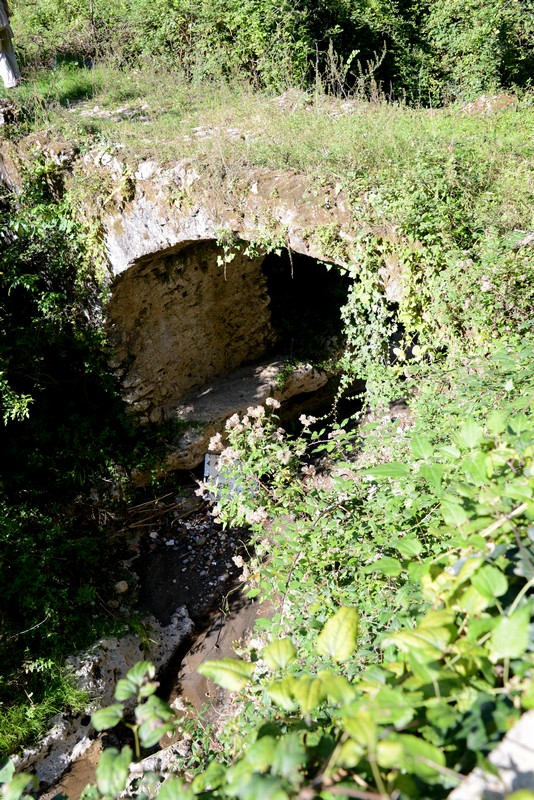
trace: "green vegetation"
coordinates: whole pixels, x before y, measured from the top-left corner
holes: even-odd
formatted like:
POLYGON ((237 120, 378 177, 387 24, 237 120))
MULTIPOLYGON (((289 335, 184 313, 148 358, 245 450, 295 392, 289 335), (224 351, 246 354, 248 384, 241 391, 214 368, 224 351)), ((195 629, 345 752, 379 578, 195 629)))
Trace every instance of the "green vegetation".
POLYGON ((153 58, 193 82, 224 78, 250 81, 257 87, 278 91, 322 80, 330 92, 343 93, 355 88, 371 96, 381 85, 389 97, 427 104, 528 84, 533 72, 534 11, 531 0, 493 0, 482 5, 471 0, 399 2, 392 0, 329 0, 321 2, 258 0, 228 0, 192 2, 188 0, 117 0, 105 4, 99 0, 82 5, 74 0, 36 0, 32 3, 13 2, 21 56, 26 63, 49 65, 56 60, 84 63, 107 57, 120 67, 139 67, 153 58))
MULTIPOLYGON (((441 798, 477 763, 487 767, 487 754, 522 712, 534 706, 532 625, 534 449, 532 336, 534 120, 530 82, 534 64, 532 0, 473 2, 275 2, 268 0, 76 2, 13 2, 16 43, 27 81, 11 93, 13 120, 3 128, 6 140, 43 130, 83 152, 119 153, 126 166, 143 158, 196 160, 223 198, 247 168, 264 167, 305 173, 312 193, 342 192, 361 233, 345 276, 352 283, 341 314, 346 339, 338 407, 322 422, 304 418, 299 436, 280 430, 274 409, 251 409, 244 420, 232 419, 223 458, 228 475, 248 492, 212 487, 220 520, 251 527, 256 553, 243 575, 250 595, 273 598, 280 610, 271 620, 258 620, 259 644, 236 659, 205 663, 203 673, 239 696, 239 715, 211 734, 190 720, 192 755, 176 762, 176 775, 160 787, 156 775, 132 791, 139 797, 182 798, 441 798), (344 392, 358 378, 366 381, 363 412, 340 420, 344 392), (384 285, 383 267, 396 274, 395 299, 384 285), (391 400, 408 404, 398 421, 391 400), (479 94, 510 92, 480 102, 479 94)), ((139 434, 125 416, 100 325, 102 251, 99 228, 79 218, 77 181, 66 192, 63 169, 36 156, 18 194, 0 193, 0 398, 1 411, 0 534, 0 751, 7 754, 41 732, 49 716, 66 706, 78 710, 84 702, 59 667, 67 654, 121 621, 105 611, 117 538, 127 475, 160 455, 166 432, 139 434)), ((137 749, 107 750, 87 798, 116 797, 124 787, 129 762, 171 727, 171 711, 156 696, 151 666, 136 666, 117 687, 116 705, 94 716, 97 729, 112 727, 124 717, 123 701, 138 699, 135 721, 127 717, 137 749)), ((335 228, 308 232, 327 257, 347 252, 335 228)), ((29 780, 18 775, 3 794, 11 800, 23 795, 29 780)), ((284 244, 282 231, 272 230, 270 243, 284 244)), ((0 771, 0 782, 13 778, 10 765, 0 771)))
POLYGON ((73 648, 89 643, 103 628, 96 608, 100 592, 106 592, 105 563, 102 544, 106 526, 98 521, 100 503, 89 500, 89 489, 103 491, 113 472, 112 454, 120 425, 114 420, 120 407, 113 384, 106 374, 102 340, 95 323, 97 288, 80 229, 70 213, 66 200, 58 198, 57 174, 47 165, 37 161, 32 173, 25 176, 21 193, 15 198, 4 191, 0 199, 0 289, 2 301, 0 316, 0 399, 3 422, 1 433, 2 465, 0 475, 0 579, 2 586, 1 623, 0 748, 5 754, 41 731, 51 714, 79 699, 58 666, 73 648))
MULTIPOLYGON (((0 752, 7 754, 16 752, 24 745, 38 737, 49 728, 51 718, 67 709, 73 713, 83 713, 88 703, 88 694, 79 690, 53 659, 42 659, 34 662, 27 662, 24 666, 26 674, 38 674, 40 679, 34 682, 35 696, 30 692, 28 702, 10 703, 2 712, 2 722, 0 730, 0 752)), ((29 689, 29 681, 26 681, 26 688, 29 689)))
MULTIPOLYGON (((222 519, 249 523, 257 535, 256 571, 247 578, 251 594, 282 598, 281 612, 256 624, 266 646, 243 651, 241 658, 204 662, 200 671, 227 690, 241 694, 238 711, 210 741, 201 727, 190 758, 176 761, 177 775, 160 784, 157 775, 147 774, 133 796, 168 798, 238 798, 357 797, 443 798, 475 764, 488 768, 487 756, 492 747, 534 701, 534 647, 530 633, 534 571, 533 527, 534 451, 532 348, 516 341, 466 359, 453 358, 412 378, 419 389, 412 406, 417 417, 405 431, 385 414, 368 423, 363 447, 360 430, 347 430, 347 421, 329 430, 313 430, 309 419, 297 440, 283 435, 271 410, 251 409, 247 420, 233 420, 228 428, 227 474, 255 491, 237 493, 216 487, 222 519), (322 462, 309 463, 312 451, 322 462)), ((123 702, 137 695, 134 729, 137 746, 150 747, 171 727, 171 710, 155 696, 151 665, 139 664, 117 685, 116 703, 93 716, 98 730, 112 728, 123 718, 123 702)), ((86 790, 84 798, 116 797, 124 787, 133 753, 129 746, 108 750, 97 771, 97 785, 86 790)), ((20 781, 15 797, 21 797, 28 775, 20 781)))
POLYGON ((149 467, 154 458, 146 446, 162 447, 151 431, 137 432, 125 415, 116 383, 108 368, 104 336, 99 323, 102 288, 99 277, 102 258, 93 233, 76 220, 69 198, 63 193, 61 172, 36 154, 34 165, 23 174, 23 186, 16 196, 4 189, 0 195, 0 411, 3 421, 0 430, 0 583, 3 591, 0 612, 0 754, 6 755, 44 731, 51 716, 64 708, 81 709, 83 699, 61 667, 66 657, 106 632, 124 630, 126 622, 105 606, 117 574, 114 564, 121 539, 111 535, 120 529, 124 479, 130 467, 149 467))

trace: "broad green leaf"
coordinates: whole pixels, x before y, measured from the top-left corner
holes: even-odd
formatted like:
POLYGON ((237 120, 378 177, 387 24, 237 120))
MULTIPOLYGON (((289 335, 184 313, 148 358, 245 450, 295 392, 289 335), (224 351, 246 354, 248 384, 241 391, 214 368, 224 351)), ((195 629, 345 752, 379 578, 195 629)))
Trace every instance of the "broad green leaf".
POLYGON ((534 681, 531 681, 523 692, 521 696, 521 704, 524 709, 529 710, 534 709, 534 681))
POLYGON ((444 627, 434 627, 428 628, 421 627, 411 630, 404 630, 396 632, 384 638, 382 642, 383 646, 390 644, 395 644, 400 650, 405 652, 416 651, 421 655, 423 655, 430 659, 440 658, 447 646, 451 637, 451 633, 449 629, 444 627))
POLYGON ((248 747, 245 752, 245 760, 250 764, 254 771, 262 772, 266 772, 272 764, 277 746, 277 740, 271 736, 263 736, 248 747))
POLYGON ((444 626, 451 625, 454 621, 455 614, 447 609, 437 609, 430 611, 419 621, 418 628, 420 629, 439 628, 443 628, 444 626))
POLYGON ((445 471, 445 467, 443 464, 435 463, 423 464, 419 469, 419 473, 430 485, 437 494, 441 493, 442 478, 445 471))
POLYGON ((126 679, 139 688, 147 678, 150 680, 154 678, 156 673, 155 665, 149 661, 139 661, 127 672, 126 679))
POLYGON ((266 618, 261 617, 256 620, 254 625, 255 629, 261 631, 266 630, 270 630, 273 624, 272 619, 266 618))
POLYGON ((287 676, 269 685, 266 690, 268 695, 274 703, 282 708, 286 711, 292 711, 297 708, 297 704, 294 698, 294 692, 293 692, 296 681, 293 677, 287 676))
POLYGON ((419 539, 414 536, 407 536, 397 539, 394 543, 395 548, 399 551, 402 556, 407 559, 413 558, 421 554, 423 547, 419 539))
POLYGON ((162 723, 161 721, 151 720, 147 720, 139 726, 138 733, 141 742, 144 747, 149 748, 157 744, 166 733, 170 733, 174 731, 175 727, 174 723, 162 723))
POLYGON ((407 758, 412 759, 411 767, 416 775, 422 778, 426 779, 438 777, 440 773, 439 767, 445 766, 445 756, 443 752, 435 746, 415 736, 408 734, 399 734, 402 738, 402 742, 407 758))
POLYGON ((416 714, 416 711, 402 693, 384 685, 377 693, 371 694, 372 710, 373 721, 381 725, 388 725, 392 724, 398 728, 402 728, 409 724, 416 714))
POLYGON ((297 652, 290 638, 275 640, 264 649, 261 654, 263 658, 271 669, 283 669, 295 660, 297 656, 297 652))
POLYGON ((504 411, 499 410, 495 410, 490 413, 487 419, 487 425, 490 431, 495 434, 500 434, 506 429, 508 417, 508 413, 504 411))
POLYGON ((302 740, 302 736, 297 733, 288 733, 278 740, 277 747, 271 765, 271 770, 275 774, 293 781, 300 768, 306 763, 307 757, 307 752, 302 740))
POLYGON ((325 694, 321 680, 311 676, 305 675, 295 680, 293 692, 296 700, 303 714, 308 715, 318 707, 324 698, 325 694))
POLYGON ((123 701, 127 700, 131 698, 136 697, 137 693, 137 687, 132 682, 127 679, 120 679, 117 683, 114 696, 116 700, 123 701))
POLYGON ((219 660, 207 660, 197 668, 199 673, 212 680, 218 685, 231 691, 239 691, 246 686, 255 670, 255 665, 240 659, 228 658, 224 658, 219 660))
POLYGON ((341 745, 341 747, 337 752, 337 756, 333 765, 349 768, 353 768, 358 765, 365 753, 365 748, 354 740, 353 739, 349 739, 341 745))
POLYGON ((289 800, 289 796, 283 787, 281 779, 273 775, 254 773, 241 781, 238 787, 231 786, 232 791, 231 796, 236 796, 243 800, 289 800))
POLYGON ((387 740, 379 741, 376 750, 376 756, 378 765, 384 769, 402 769, 404 766, 404 750, 400 742, 391 740, 387 740))
MULTIPOLYGON (((158 800, 192 800, 194 796, 193 789, 185 784, 178 778, 171 776, 162 784, 157 796, 158 800)), ((224 768, 220 765, 221 767, 224 773, 224 768)))
POLYGON ((446 498, 441 501, 440 507, 441 513, 446 524, 453 526, 460 526, 468 520, 468 516, 466 512, 459 502, 450 498, 446 498))
POLYGON ((487 482, 487 472, 486 455, 483 451, 478 451, 471 454, 462 462, 461 469, 468 480, 476 485, 481 485, 487 482))
POLYGON ((532 424, 530 418, 526 414, 517 414, 510 418, 509 423, 510 428, 517 434, 520 434, 531 429, 532 424))
POLYGON ((170 706, 162 699, 152 694, 145 703, 138 705, 135 710, 135 715, 136 721, 139 725, 138 733, 142 744, 146 747, 151 747, 159 742, 163 735, 174 730, 174 722, 176 715, 170 706))
POLYGON ((410 444, 412 452, 415 458, 426 460, 432 457, 434 450, 429 441, 423 437, 417 434, 412 436, 410 444))
POLYGON ((410 685, 412 688, 433 683, 437 680, 441 669, 441 663, 435 654, 429 653, 428 650, 413 649, 407 651, 407 661, 409 666, 409 670, 413 673, 414 678, 410 679, 410 685))
POLYGON ((504 658, 519 658, 524 654, 527 648, 529 641, 530 607, 526 606, 516 611, 511 617, 504 617, 500 619, 493 631, 489 641, 490 659, 494 662, 504 658))
POLYGON ((0 783, 6 783, 10 781, 13 776, 15 772, 15 765, 10 758, 0 760, 1 767, 0 770, 0 783))
POLYGON ((350 702, 354 699, 355 691, 347 679, 342 675, 338 675, 326 670, 318 672, 318 678, 322 681, 325 694, 330 702, 335 704, 339 703, 344 704, 350 702))
POLYGON ((446 703, 444 702, 437 705, 427 707, 426 715, 429 722, 436 728, 443 731, 453 728, 457 723, 459 716, 459 712, 446 703))
POLYGON ((372 573, 377 572, 390 577, 395 577, 401 574, 403 567, 401 563, 398 559, 391 557, 382 557, 365 567, 363 571, 366 573, 372 573))
POLYGON ((479 445, 483 438, 483 428, 472 418, 468 418, 463 424, 458 435, 458 441, 468 449, 474 449, 479 445))
POLYGON ((205 770, 196 776, 191 783, 191 787, 196 795, 209 790, 213 790, 223 785, 225 781, 226 771, 226 767, 222 764, 216 761, 211 761, 205 770))
POLYGON ((520 501, 530 499, 533 494, 532 482, 525 477, 522 477, 508 482, 503 488, 503 496, 509 498, 520 501))
POLYGON ((166 722, 174 719, 176 715, 170 706, 162 699, 153 695, 144 703, 138 705, 135 710, 135 716, 138 723, 151 720, 162 721, 166 722))
POLYGON ((148 682, 143 684, 140 688, 138 693, 140 698, 146 698, 154 694, 159 686, 159 682, 148 682))
POLYGON ((397 768, 427 780, 435 778, 439 775, 440 767, 445 767, 445 757, 442 751, 424 740, 409 734, 401 734, 393 733, 385 740, 377 744, 377 761, 380 766, 387 769, 397 768))
POLYGON ((96 780, 98 788, 101 794, 116 797, 124 790, 129 772, 129 766, 132 760, 132 751, 130 747, 124 746, 120 752, 115 748, 111 748, 105 749, 100 757, 96 770, 96 780))
POLYGON ((114 705, 102 708, 93 713, 91 719, 94 726, 97 731, 100 731, 112 728, 122 720, 123 708, 122 704, 112 704, 114 705))
POLYGON ((355 608, 346 606, 340 608, 326 623, 318 637, 316 649, 319 654, 329 656, 336 661, 340 662, 346 660, 351 657, 354 651, 356 644, 358 625, 358 614, 355 608))
POLYGON ((472 577, 471 582, 479 592, 489 599, 493 600, 505 594, 508 588, 508 581, 504 574, 497 568, 491 565, 485 565, 472 577))
POLYGON ((3 786, 1 791, 2 800, 19 800, 24 794, 26 790, 36 789, 38 785, 36 777, 26 773, 20 773, 13 776, 9 782, 3 786))
POLYGON ((463 593, 455 598, 454 607, 472 616, 478 616, 491 604, 491 600, 485 595, 478 591, 478 590, 474 585, 470 585, 463 593))
POLYGON ((405 477, 411 474, 411 467, 408 465, 401 462, 389 462, 391 463, 379 465, 371 468, 364 469, 364 474, 374 477, 395 478, 405 477))
POLYGON ((497 617, 483 617, 485 618, 471 620, 468 628, 466 641, 470 643, 474 642, 489 632, 495 627, 499 620, 497 617))
POLYGON ((377 727, 374 718, 369 711, 360 707, 352 709, 349 707, 341 716, 343 726, 345 730, 356 743, 370 750, 373 750, 377 740, 377 727))

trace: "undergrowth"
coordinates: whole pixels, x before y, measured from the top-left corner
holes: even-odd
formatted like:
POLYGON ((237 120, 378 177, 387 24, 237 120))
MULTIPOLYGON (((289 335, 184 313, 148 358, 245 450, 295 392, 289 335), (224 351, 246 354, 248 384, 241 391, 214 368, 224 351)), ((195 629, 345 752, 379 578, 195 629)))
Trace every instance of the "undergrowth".
MULTIPOLYGON (((248 524, 254 533, 256 556, 242 574, 250 595, 271 599, 279 609, 272 618, 257 620, 254 640, 239 651, 240 657, 205 661, 199 671, 239 697, 234 709, 207 737, 203 725, 181 721, 177 726, 193 739, 190 754, 177 759, 170 774, 148 773, 129 783, 128 795, 140 798, 326 798, 443 798, 476 765, 490 769, 487 757, 500 738, 534 702, 534 646, 531 635, 532 618, 534 485, 533 365, 526 330, 522 336, 470 354, 469 360, 456 354, 414 372, 404 387, 412 415, 399 421, 384 413, 367 415, 359 428, 344 420, 323 429, 314 418, 302 417, 302 435, 292 438, 277 425, 276 400, 229 421, 218 482, 202 487, 215 495, 218 516, 227 524, 248 524)), ((123 718, 123 701, 137 696, 135 719, 127 723, 134 731, 139 755, 173 727, 173 711, 154 695, 153 667, 139 663, 117 686, 116 703, 93 716, 97 730, 112 728, 123 718)), ((86 800, 117 796, 124 789, 133 752, 128 748, 107 750, 97 769, 97 784, 84 790, 86 800)), ((30 776, 18 776, 12 786, 13 797, 21 797, 30 776)))
POLYGON ((14 753, 29 742, 34 741, 45 731, 54 716, 65 711, 74 714, 83 712, 89 700, 88 694, 78 689, 72 678, 65 673, 60 664, 50 658, 26 662, 23 667, 26 678, 24 685, 27 703, 7 704, 0 703, 0 753, 5 754, 14 753), (39 676, 39 681, 32 681, 32 676, 39 676), (35 693, 32 690, 32 682, 35 693))
POLYGON ((0 606, 0 752, 4 757, 44 732, 53 713, 71 708, 79 711, 84 701, 63 672, 64 658, 103 635, 127 630, 129 619, 108 606, 118 574, 117 562, 123 543, 118 533, 130 490, 124 484, 131 469, 151 471, 168 431, 138 430, 125 412, 116 381, 108 368, 106 343, 100 325, 102 295, 101 256, 92 234, 83 228, 63 190, 61 171, 37 153, 32 165, 25 170, 19 193, 0 192, 0 398, 2 463, 0 469, 0 576, 2 599, 0 606))
MULTIPOLYGON (((132 54, 141 3, 125 26, 112 7, 92 18, 65 3, 58 21, 69 46, 55 54, 52 2, 17 9, 25 28, 24 50, 33 78, 10 94, 14 121, 4 126, 6 140, 44 129, 84 152, 117 154, 125 160, 189 158, 202 167, 222 202, 240 175, 256 167, 304 173, 314 197, 342 197, 357 233, 352 251, 331 227, 309 232, 326 257, 347 256, 344 272, 351 285, 342 311, 345 345, 341 391, 365 379, 366 418, 301 419, 302 433, 292 437, 279 427, 274 402, 230 421, 223 446, 223 480, 209 488, 224 524, 248 524, 254 533, 256 558, 242 573, 248 592, 279 604, 273 619, 258 621, 256 644, 235 659, 204 664, 204 674, 239 695, 240 713, 210 738, 196 723, 182 723, 194 737, 190 756, 177 761, 174 777, 149 776, 129 793, 141 798, 238 797, 242 800, 330 797, 441 798, 477 763, 487 768, 487 755, 524 709, 532 707, 533 465, 532 269, 533 123, 531 94, 507 98, 493 109, 462 104, 432 110, 388 101, 371 68, 347 84, 352 54, 330 52, 330 73, 317 70, 311 84, 302 77, 310 51, 291 53, 275 75, 268 57, 257 59, 265 40, 261 26, 247 28, 228 64, 218 49, 204 66, 197 61, 175 70, 164 28, 150 28, 159 59, 132 54), (32 48, 30 16, 37 13, 44 56, 41 64, 32 48), (402 397, 409 407, 401 422, 391 420, 387 404, 402 397), (96 32, 100 51, 86 50, 96 32), (287 82, 297 68, 302 82, 287 82)), ((120 511, 125 475, 154 467, 154 453, 171 433, 138 432, 125 417, 117 386, 106 365, 107 346, 100 328, 102 246, 98 229, 84 228, 64 187, 62 170, 38 157, 24 180, 22 194, 0 196, 0 239, 2 444, 0 566, 3 587, 0 749, 11 751, 39 733, 51 713, 84 702, 57 668, 66 654, 102 631, 109 581, 109 533, 120 511)), ((466 4, 475 24, 457 31, 441 3, 433 10, 425 32, 439 49, 441 77, 435 77, 422 41, 401 59, 414 105, 418 105, 414 64, 424 62, 424 90, 440 100, 469 96, 476 90, 497 91, 530 63, 528 48, 513 57, 510 43, 523 24, 517 7, 497 3, 500 63, 496 66, 479 43, 486 25, 473 4, 466 4), (462 65, 448 59, 461 43, 462 65)), ((171 727, 172 712, 155 697, 152 669, 144 665, 119 684, 116 704, 95 718, 97 728, 110 728, 123 717, 123 700, 139 700, 133 727, 139 755, 171 727)), ((132 751, 106 750, 86 799, 118 796, 125 786, 132 751)), ((414 19, 396 26, 379 3, 395 56, 414 19)), ((29 780, 22 774, 5 791, 10 800, 23 795, 29 780)), ((179 24, 198 23, 198 8, 179 24)), ((10 765, 0 771, 2 782, 13 777, 10 765)), ((262 249, 281 241, 276 229, 262 249)), ((156 3, 152 22, 167 12, 156 3)), ((376 43, 365 19, 366 42, 376 43)), ((246 7, 231 5, 237 20, 246 7)))

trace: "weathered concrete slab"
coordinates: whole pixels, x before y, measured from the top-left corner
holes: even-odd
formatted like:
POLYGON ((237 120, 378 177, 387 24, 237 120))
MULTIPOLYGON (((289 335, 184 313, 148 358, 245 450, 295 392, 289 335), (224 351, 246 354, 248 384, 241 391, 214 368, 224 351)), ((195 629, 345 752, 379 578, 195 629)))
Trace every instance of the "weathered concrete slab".
POLYGON ((491 754, 488 760, 498 769, 498 775, 493 775, 477 767, 449 796, 449 800, 504 800, 512 792, 522 789, 528 789, 534 792, 534 710, 526 713, 491 754))

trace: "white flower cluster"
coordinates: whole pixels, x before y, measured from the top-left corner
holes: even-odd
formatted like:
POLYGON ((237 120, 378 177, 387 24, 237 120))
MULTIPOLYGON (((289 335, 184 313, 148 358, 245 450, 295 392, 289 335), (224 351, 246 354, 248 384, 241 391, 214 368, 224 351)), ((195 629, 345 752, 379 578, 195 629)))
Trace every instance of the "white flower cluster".
POLYGON ((281 405, 279 401, 272 397, 268 397, 265 402, 266 406, 267 406, 274 409, 279 409, 281 405))
POLYGON ((239 576, 239 580, 242 582, 246 582, 250 577, 251 573, 249 568, 241 555, 232 555, 232 560, 237 567, 242 570, 239 576))
POLYGON ((208 447, 209 452, 214 453, 220 453, 223 451, 224 447, 222 440, 222 436, 221 433, 217 433, 211 437, 209 442, 208 447))
POLYGON ((226 422, 225 428, 229 431, 234 431, 241 432, 244 430, 244 426, 242 425, 241 420, 238 414, 234 413, 226 422))
POLYGON ((288 464, 291 459, 292 453, 290 449, 289 448, 285 448, 279 452, 279 460, 281 464, 286 465, 288 464))
POLYGON ((269 517, 268 513, 265 508, 259 506, 256 510, 248 509, 245 510, 245 517, 248 524, 253 525, 262 525, 267 522, 269 517))
POLYGON ((316 476, 317 472, 316 467, 313 465, 304 464, 301 468, 301 474, 304 476, 312 478, 316 476))
POLYGON ((236 462, 239 458, 239 454, 236 450, 231 447, 226 447, 221 453, 219 459, 219 468, 230 465, 236 462))
POLYGON ((328 433, 328 439, 331 440, 345 436, 345 432, 342 428, 338 428, 328 433))
POLYGON ((313 416, 307 416, 303 414, 301 414, 299 418, 299 422, 306 428, 317 422, 317 418, 313 416))
POLYGON ((255 407, 247 407, 247 415, 251 417, 257 419, 262 419, 265 415, 265 410, 264 406, 260 405, 255 407))

